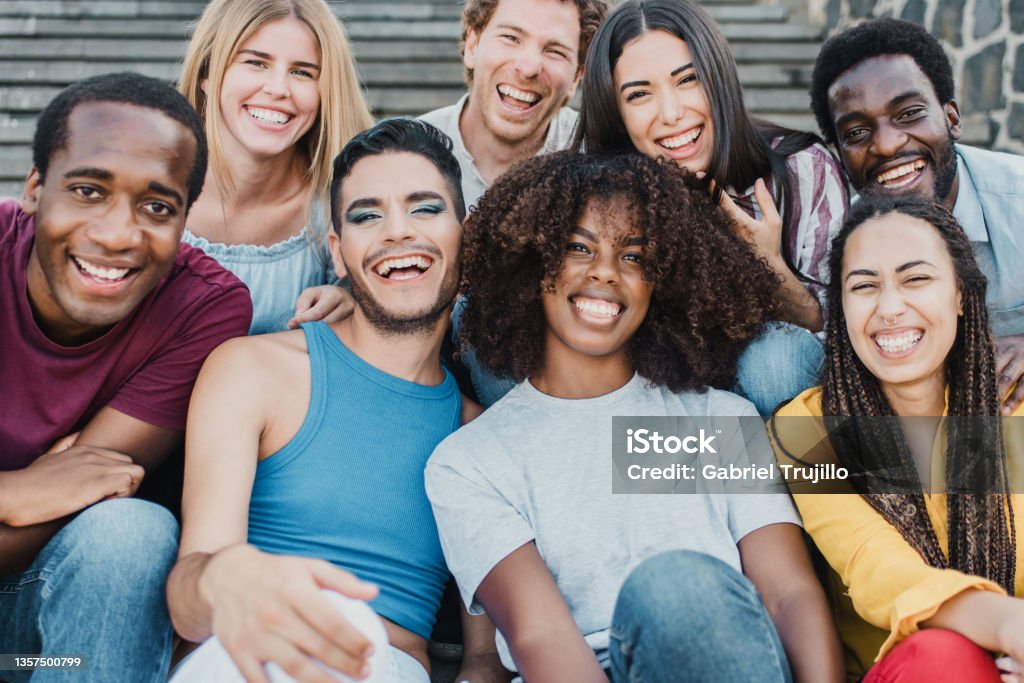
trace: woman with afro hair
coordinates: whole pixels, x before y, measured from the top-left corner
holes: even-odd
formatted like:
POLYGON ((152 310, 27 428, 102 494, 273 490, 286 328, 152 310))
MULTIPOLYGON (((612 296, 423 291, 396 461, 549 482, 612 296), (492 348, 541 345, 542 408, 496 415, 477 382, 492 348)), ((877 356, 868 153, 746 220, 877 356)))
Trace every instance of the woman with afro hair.
POLYGON ((1024 549, 1016 540, 1015 519, 1024 512, 1017 465, 1024 438, 1013 417, 1005 430, 1001 417, 994 349, 985 302, 986 281, 976 264, 968 237, 949 211, 924 199, 863 196, 832 245, 828 302, 830 312, 822 386, 807 390, 777 412, 772 431, 780 462, 797 465, 827 457, 848 470, 852 495, 792 492, 807 530, 827 564, 829 590, 847 657, 849 680, 867 683, 999 683, 1003 667, 1003 683, 1021 682, 1019 663, 1024 663, 1024 549), (996 665, 991 652, 1011 655, 996 665))
POLYGON ((776 275, 757 257, 693 177, 639 154, 610 157, 563 152, 522 162, 490 188, 465 226, 462 285, 469 292, 460 335, 490 370, 520 382, 495 405, 439 445, 428 464, 426 480, 448 565, 471 612, 487 611, 499 629, 498 646, 504 664, 528 681, 735 681, 839 681, 842 675, 838 641, 801 537, 799 521, 785 492, 760 494, 612 495, 621 464, 608 456, 613 443, 613 415, 722 419, 717 445, 737 437, 742 416, 756 421, 747 441, 747 458, 771 461, 770 447, 754 406, 738 396, 708 386, 729 387, 735 380, 737 358, 775 308, 776 275))

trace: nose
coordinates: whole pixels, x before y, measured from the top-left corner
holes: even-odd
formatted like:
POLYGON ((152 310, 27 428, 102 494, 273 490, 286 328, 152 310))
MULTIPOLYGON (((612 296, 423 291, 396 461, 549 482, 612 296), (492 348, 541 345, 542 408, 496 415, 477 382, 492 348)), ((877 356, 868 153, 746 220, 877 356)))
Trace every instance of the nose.
POLYGON ((894 156, 904 145, 907 141, 908 137, 905 132, 895 127, 883 122, 876 129, 871 140, 871 150, 876 156, 886 158, 894 156))
POLYGON ((383 221, 380 236, 383 242, 400 242, 414 240, 416 236, 416 232, 410 219, 401 211, 389 211, 383 221))
POLYGON ((658 98, 658 114, 660 122, 667 125, 672 125, 685 116, 686 109, 680 97, 675 91, 660 94, 658 98))
POLYGON ((589 280, 599 283, 611 285, 618 285, 620 278, 620 273, 617 266, 618 262, 614 254, 604 255, 599 254, 590 262, 587 272, 587 276, 589 280))
POLYGON ((290 95, 287 77, 287 72, 276 69, 269 69, 262 89, 264 93, 276 99, 286 98, 290 95))
POLYGON ((143 239, 143 231, 137 221, 134 207, 129 199, 112 202, 110 209, 99 216, 88 226, 87 235, 89 240, 98 245, 108 252, 115 253, 129 251, 139 246, 143 239))
POLYGON ((905 312, 906 308, 904 297, 897 287, 883 286, 878 296, 876 313, 882 319, 883 325, 886 320, 890 321, 890 325, 901 315, 905 312))
POLYGON ((542 55, 539 50, 528 46, 523 46, 519 51, 515 64, 516 71, 523 79, 534 79, 538 77, 542 71, 543 65, 542 55))

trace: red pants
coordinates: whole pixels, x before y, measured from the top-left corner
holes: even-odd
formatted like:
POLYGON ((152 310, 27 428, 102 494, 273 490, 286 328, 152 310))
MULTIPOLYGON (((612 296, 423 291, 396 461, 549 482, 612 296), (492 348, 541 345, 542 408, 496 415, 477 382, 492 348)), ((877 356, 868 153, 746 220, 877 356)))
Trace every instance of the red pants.
POLYGON ((965 637, 953 631, 942 629, 925 629, 914 633, 903 640, 868 672, 861 683, 1000 683, 1000 677, 992 655, 965 637))

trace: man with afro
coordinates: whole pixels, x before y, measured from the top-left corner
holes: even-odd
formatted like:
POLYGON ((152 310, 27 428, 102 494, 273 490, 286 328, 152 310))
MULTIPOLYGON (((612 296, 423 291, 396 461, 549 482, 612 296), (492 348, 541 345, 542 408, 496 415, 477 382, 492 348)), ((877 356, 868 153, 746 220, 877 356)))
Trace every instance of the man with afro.
POLYGON ((825 139, 836 146, 853 188, 862 193, 918 194, 935 200, 953 213, 971 240, 980 267, 988 279, 987 300, 995 333, 1001 395, 1005 395, 1004 412, 1009 413, 1024 400, 1024 309, 1024 280, 1018 274, 1024 259, 1024 242, 1013 226, 1024 210, 1024 157, 988 151, 956 143, 961 134, 961 112, 955 99, 952 66, 939 42, 923 28, 907 21, 885 18, 867 22, 833 36, 822 47, 812 76, 811 105, 825 139))

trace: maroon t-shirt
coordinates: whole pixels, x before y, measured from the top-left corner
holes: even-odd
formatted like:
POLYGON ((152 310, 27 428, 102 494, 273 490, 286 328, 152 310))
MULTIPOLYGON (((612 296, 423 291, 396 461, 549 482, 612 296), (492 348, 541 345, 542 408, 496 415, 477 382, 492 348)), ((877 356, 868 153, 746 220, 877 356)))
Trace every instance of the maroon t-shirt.
POLYGON ((182 243, 170 272, 130 315, 99 338, 80 346, 66 347, 49 340, 35 322, 27 292, 26 271, 34 236, 34 218, 25 214, 16 200, 0 200, 0 471, 24 468, 49 448, 55 440, 82 429, 105 405, 157 427, 183 430, 192 387, 205 357, 224 340, 247 334, 253 312, 246 285, 202 252, 182 243))

